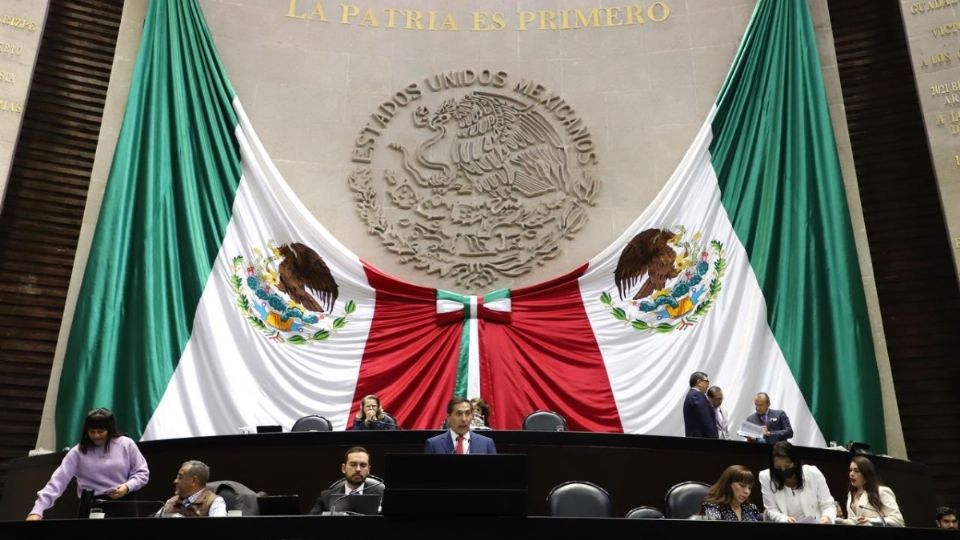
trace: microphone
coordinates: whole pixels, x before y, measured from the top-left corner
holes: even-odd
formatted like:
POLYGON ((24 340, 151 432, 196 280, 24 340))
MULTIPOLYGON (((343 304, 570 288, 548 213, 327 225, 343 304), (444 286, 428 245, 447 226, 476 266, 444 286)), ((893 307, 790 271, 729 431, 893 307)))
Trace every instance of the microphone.
MULTIPOLYGON (((336 505, 341 501, 346 498, 350 496, 359 493, 354 493, 355 489, 350 492, 340 496, 331 503, 330 514, 335 516, 336 510, 336 505)), ((365 479, 363 486, 364 491, 369 488, 375 487, 384 484, 384 480, 380 479, 381 480, 376 480, 368 485, 365 479)))
POLYGON ((878 513, 882 524, 881 526, 882 526, 886 527, 887 525, 883 513, 871 507, 863 505, 859 505, 860 510, 870 510, 870 511, 878 513))

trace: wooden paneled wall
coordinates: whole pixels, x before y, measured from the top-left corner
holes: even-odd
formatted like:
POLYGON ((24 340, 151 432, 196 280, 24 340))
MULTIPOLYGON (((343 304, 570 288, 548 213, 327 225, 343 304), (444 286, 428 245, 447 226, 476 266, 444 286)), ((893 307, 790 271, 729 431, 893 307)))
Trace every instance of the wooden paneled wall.
POLYGON ((885 333, 908 456, 930 466, 941 504, 960 505, 960 312, 960 294, 916 88, 899 2, 895 0, 828 0, 848 125, 885 333))
POLYGON ((35 445, 75 254, 88 189, 123 6, 123 0, 52 0, 38 55, 37 64, 25 109, 21 133, 13 159, 7 192, 0 215, 0 487, 1 491, 10 459, 23 456, 35 445))

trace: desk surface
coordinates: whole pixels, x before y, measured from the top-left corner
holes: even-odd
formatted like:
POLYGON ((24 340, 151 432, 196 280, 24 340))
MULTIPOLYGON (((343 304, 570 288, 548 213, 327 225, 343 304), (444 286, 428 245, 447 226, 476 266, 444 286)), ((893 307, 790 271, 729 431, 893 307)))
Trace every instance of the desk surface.
MULTIPOLYGON (((631 508, 644 505, 663 508, 663 497, 669 487, 682 481, 697 480, 712 484, 729 464, 743 464, 756 473, 769 466, 769 446, 744 442, 640 435, 567 432, 492 431, 484 433, 494 438, 499 452, 528 454, 528 512, 530 516, 547 515, 545 497, 553 486, 569 480, 587 480, 603 486, 611 495, 614 516, 623 516, 631 508)), ((150 481, 139 493, 141 499, 164 500, 172 494, 174 476, 184 460, 199 459, 211 466, 211 480, 236 480, 255 490, 275 494, 299 494, 302 512, 307 512, 320 492, 338 479, 344 450, 359 444, 371 452, 371 473, 390 480, 384 457, 388 453, 422 453, 425 440, 437 431, 351 431, 236 435, 153 441, 139 443, 151 470, 150 481)), ((872 457, 884 482, 893 488, 908 524, 932 525, 934 506, 933 485, 927 466, 890 458, 872 457)), ((12 460, 0 505, 0 520, 22 520, 31 507, 37 490, 41 489, 62 459, 62 453, 12 460)), ((818 466, 826 476, 833 496, 842 502, 846 500, 848 452, 802 447, 799 452, 804 462, 818 466)), ((48 518, 76 516, 75 486, 71 486, 47 514, 48 518)), ((760 490, 756 489, 751 501, 761 505, 760 490)))
POLYGON ((903 529, 832 525, 718 522, 669 520, 554 518, 541 517, 519 518, 484 518, 456 519, 441 515, 419 520, 360 516, 312 516, 213 518, 83 520, 46 520, 39 522, 0 522, 0 536, 6 540, 32 540, 50 537, 156 539, 169 540, 173 538, 248 538, 255 539, 292 538, 302 539, 363 537, 370 538, 438 538, 451 536, 451 531, 458 531, 455 537, 459 539, 482 538, 635 538, 767 538, 808 540, 814 533, 819 540, 841 540, 901 538, 943 538, 943 532, 935 529, 903 529))

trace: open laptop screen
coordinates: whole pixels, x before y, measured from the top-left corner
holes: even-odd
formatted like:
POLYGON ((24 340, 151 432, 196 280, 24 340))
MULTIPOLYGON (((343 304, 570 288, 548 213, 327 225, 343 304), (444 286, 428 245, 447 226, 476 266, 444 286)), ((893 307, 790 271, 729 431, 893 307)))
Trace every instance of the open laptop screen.
POLYGON ((379 511, 381 496, 376 494, 355 494, 346 496, 332 504, 331 512, 351 512, 366 515, 377 515, 379 511))

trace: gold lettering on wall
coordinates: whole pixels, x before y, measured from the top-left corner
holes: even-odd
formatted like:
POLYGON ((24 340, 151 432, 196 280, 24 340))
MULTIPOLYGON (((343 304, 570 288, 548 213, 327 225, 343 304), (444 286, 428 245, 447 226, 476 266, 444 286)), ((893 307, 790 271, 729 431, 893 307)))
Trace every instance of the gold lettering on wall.
POLYGON ((472 17, 473 23, 471 29, 472 31, 481 32, 505 30, 506 26, 506 20, 503 13, 499 12, 485 12, 477 11, 472 13, 472 17))
POLYGON ((925 0, 923 1, 916 2, 910 6, 910 13, 916 15, 925 13, 957 5, 960 1, 960 0, 925 0))
POLYGON ((952 60, 950 52, 936 54, 934 55, 921 57, 920 68, 937 67, 945 65, 949 65, 952 60))
POLYGON ((0 53, 9 55, 13 56, 17 56, 21 55, 23 51, 22 46, 13 43, 5 42, 0 42, 0 53))
MULTIPOLYGON (((511 16, 499 11, 475 11, 470 14, 469 24, 463 27, 475 32, 501 31, 511 28, 521 31, 547 31, 639 26, 649 22, 660 23, 670 18, 671 8, 667 2, 658 1, 648 4, 635 4, 605 7, 531 11, 520 10, 511 16)), ((450 11, 436 10, 385 8, 372 8, 361 4, 347 3, 329 4, 339 24, 370 28, 457 32, 461 30, 461 22, 450 11)), ((288 0, 285 17, 325 23, 329 21, 327 6, 321 0, 288 0)))
POLYGON ((19 29, 30 31, 36 31, 38 27, 37 23, 33 21, 12 15, 2 14, 4 15, 0 15, 0 25, 4 25, 19 29))
POLYGON ((19 102, 8 101, 6 100, 0 99, 0 111, 13 113, 18 114, 22 112, 23 108, 23 104, 19 102))
POLYGON ((327 22, 327 18, 322 5, 319 1, 314 5, 313 10, 298 14, 297 5, 297 0, 289 0, 289 8, 286 17, 313 20, 323 22, 327 22))
POLYGON ((15 84, 15 76, 13 72, 4 71, 0 71, 0 82, 11 84, 15 84))
POLYGON ((960 33, 960 22, 954 22, 946 24, 935 27, 931 30, 933 36, 938 38, 943 37, 951 36, 955 34, 960 33))

